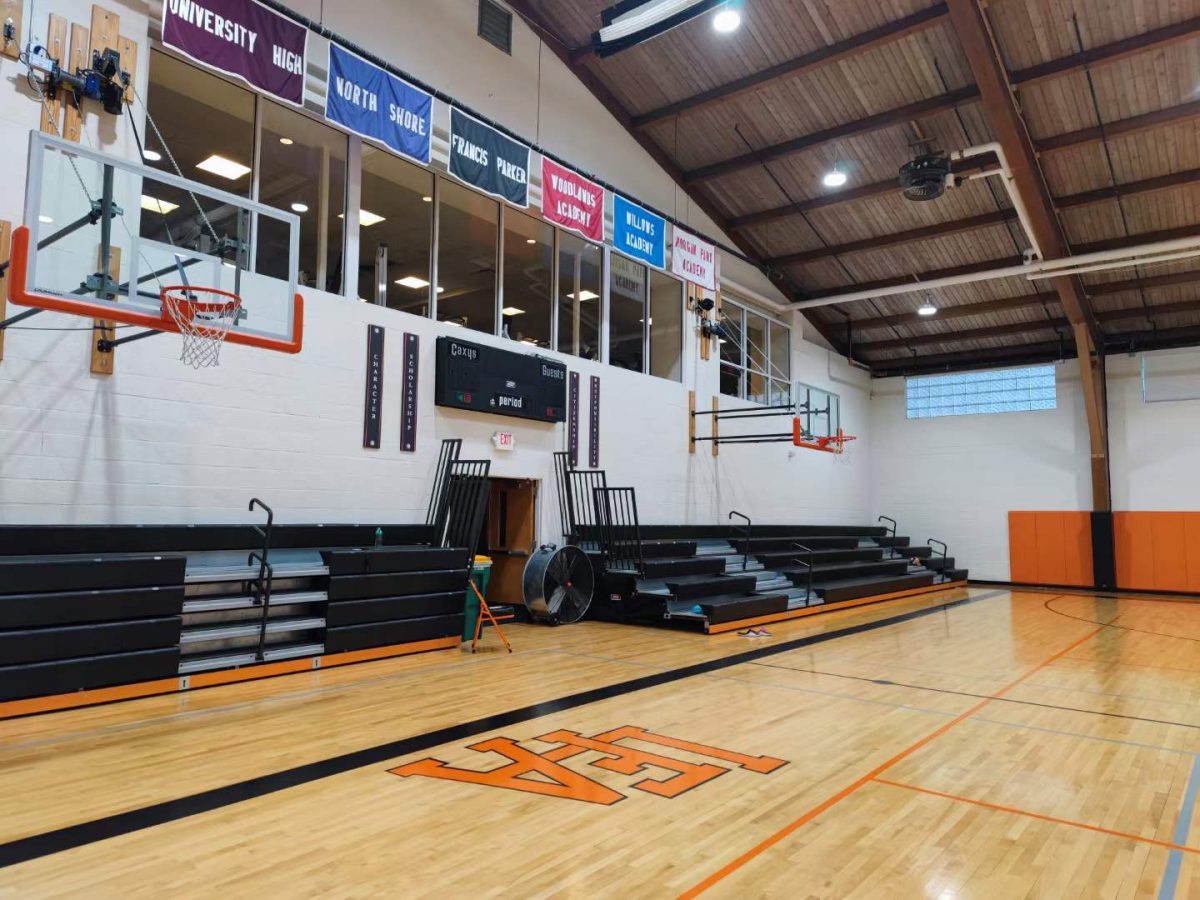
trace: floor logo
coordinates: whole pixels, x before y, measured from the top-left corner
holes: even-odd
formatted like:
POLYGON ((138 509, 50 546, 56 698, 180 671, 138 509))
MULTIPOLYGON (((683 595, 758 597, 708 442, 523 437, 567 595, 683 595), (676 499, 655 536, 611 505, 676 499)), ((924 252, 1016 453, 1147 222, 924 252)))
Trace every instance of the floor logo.
POLYGON ((652 768, 675 773, 665 778, 645 778, 634 783, 631 788, 670 799, 708 782, 735 767, 766 775, 785 765, 786 761, 764 756, 751 756, 649 732, 636 726, 625 726, 590 737, 563 729, 540 736, 535 740, 559 745, 541 753, 530 751, 511 738, 497 737, 467 746, 472 751, 497 754, 508 760, 507 764, 484 771, 453 767, 431 757, 388 770, 401 777, 420 776, 491 786, 610 806, 626 796, 560 763, 591 751, 601 756, 585 764, 595 768, 624 775, 640 775, 652 768), (625 740, 681 751, 730 765, 691 762, 620 743, 625 740))

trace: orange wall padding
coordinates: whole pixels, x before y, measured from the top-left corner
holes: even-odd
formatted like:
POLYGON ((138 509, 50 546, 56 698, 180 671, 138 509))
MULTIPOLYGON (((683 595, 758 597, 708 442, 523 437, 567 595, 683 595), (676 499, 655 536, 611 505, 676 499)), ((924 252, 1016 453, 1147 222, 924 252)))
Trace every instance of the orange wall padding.
POLYGON ((1093 583, 1090 513, 1085 511, 1009 511, 1010 579, 1016 583, 1091 587, 1093 583))
POLYGON ((1152 590, 1200 593, 1200 512, 1158 512, 1129 511, 1114 513, 1114 535, 1118 588, 1136 590, 1152 590))

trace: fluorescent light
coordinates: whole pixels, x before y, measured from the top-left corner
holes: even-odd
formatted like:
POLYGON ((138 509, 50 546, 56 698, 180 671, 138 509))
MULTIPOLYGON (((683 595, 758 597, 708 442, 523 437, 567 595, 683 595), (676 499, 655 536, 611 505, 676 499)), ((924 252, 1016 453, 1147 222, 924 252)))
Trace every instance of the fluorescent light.
POLYGON ((157 162, 162 160, 162 155, 157 151, 149 149, 143 150, 143 158, 148 161, 157 162))
POLYGON ((395 283, 402 286, 413 289, 421 289, 429 286, 430 282, 415 276, 408 276, 396 280, 395 283))
POLYGON ((166 215, 179 208, 177 204, 156 198, 143 194, 140 201, 141 208, 148 211, 166 215))
MULTIPOLYGON (((579 293, 579 301, 584 302, 596 299, 600 296, 588 290, 585 289, 579 293)), ((570 293, 566 295, 569 299, 575 299, 575 293, 570 293)))
POLYGON ((299 202, 292 203, 290 208, 297 213, 306 213, 309 208, 306 204, 299 202))
POLYGON ((526 243, 532 245, 537 243, 536 239, 532 238, 528 238, 530 239, 526 239, 526 243))
POLYGON ((826 173, 822 180, 825 186, 831 188, 836 188, 845 185, 848 179, 847 174, 838 167, 835 166, 830 172, 826 173))
POLYGON ((927 299, 923 305, 917 310, 918 314, 922 316, 930 316, 935 315, 938 311, 937 307, 933 305, 931 301, 927 299))
POLYGON ((431 203, 433 199, 432 196, 422 196, 422 201, 427 203, 431 203))
POLYGON ((196 168, 227 179, 233 181, 240 179, 252 170, 248 167, 217 154, 213 154, 203 161, 197 164, 196 168))
POLYGON ((730 33, 736 30, 741 24, 741 19, 740 15, 736 10, 730 9, 723 9, 716 14, 713 20, 713 26, 716 31, 720 33, 730 33))
POLYGON ((508 316, 515 316, 524 314, 527 312, 521 308, 511 307, 504 307, 502 310, 503 315, 508 316))
POLYGON ((444 292, 446 290, 443 286, 438 286, 436 289, 436 293, 440 294, 444 292))
MULTIPOLYGON (((369 211, 360 209, 359 214, 360 227, 369 227, 373 225, 386 220, 387 218, 369 211)), ((339 214, 337 218, 344 219, 344 214, 339 214)))
POLYGON ((279 143, 286 146, 290 146, 294 144, 293 139, 286 137, 279 137, 279 143))
POLYGON ((38 218, 39 223, 44 224, 52 224, 54 220, 52 217, 45 215, 39 215, 38 218))

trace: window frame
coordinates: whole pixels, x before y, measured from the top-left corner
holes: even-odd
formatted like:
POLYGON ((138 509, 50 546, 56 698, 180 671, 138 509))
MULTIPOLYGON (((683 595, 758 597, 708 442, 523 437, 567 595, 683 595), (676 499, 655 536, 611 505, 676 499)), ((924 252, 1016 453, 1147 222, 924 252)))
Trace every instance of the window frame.
POLYGON ((720 390, 720 373, 718 373, 718 391, 721 395, 762 406, 788 405, 793 402, 792 361, 792 330, 790 326, 767 312, 748 303, 739 297, 735 300, 723 294, 720 307, 721 319, 725 318, 727 308, 731 307, 740 311, 742 317, 739 338, 740 363, 735 364, 721 359, 718 349, 718 363, 720 367, 727 367, 738 372, 739 391, 737 395, 726 393, 720 390), (766 345, 762 349, 765 370, 761 371, 750 363, 749 342, 749 318, 751 314, 765 320, 766 345), (787 341, 787 372, 777 377, 773 371, 772 350, 773 332, 777 329, 782 329, 787 341), (766 394, 764 400, 752 399, 750 395, 751 374, 760 376, 764 381, 766 394), (772 385, 777 382, 784 384, 787 397, 774 398, 772 385), (775 403, 776 398, 782 402, 775 403))

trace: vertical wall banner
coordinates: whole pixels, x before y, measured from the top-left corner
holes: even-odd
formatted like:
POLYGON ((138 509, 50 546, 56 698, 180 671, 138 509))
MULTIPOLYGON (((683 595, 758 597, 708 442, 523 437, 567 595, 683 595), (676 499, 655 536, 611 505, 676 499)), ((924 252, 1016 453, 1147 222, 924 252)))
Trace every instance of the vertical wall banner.
POLYGON ((403 340, 403 389, 401 407, 401 450, 408 452, 416 452, 418 404, 419 336, 405 332, 403 340))
POLYGON ((369 325, 367 339, 363 447, 369 449, 379 449, 381 445, 381 437, 385 332, 381 326, 369 325))
POLYGON ((433 96, 331 42, 329 48, 326 118, 362 136, 378 141, 399 153, 423 164, 430 163, 433 96))
POLYGON ((603 242, 604 236, 605 190, 602 186, 542 156, 542 214, 547 220, 571 229, 596 242, 603 242))
POLYGON ((308 29, 253 0, 164 0, 162 16, 162 43, 197 61, 220 71, 240 78, 252 86, 296 105, 303 105, 308 29))
POLYGON ((676 228, 673 231, 672 271, 679 276, 710 291, 717 291, 716 249, 713 245, 703 241, 693 235, 676 228))
POLYGON ((600 377, 592 375, 590 379, 590 412, 589 435, 589 466, 594 469, 599 467, 600 461, 600 377))
POLYGON ((578 463, 579 439, 579 411, 580 389, 580 376, 578 372, 570 371, 569 378, 568 446, 569 461, 572 468, 576 467, 578 463))
POLYGON ((504 134, 456 108, 451 106, 449 145, 449 171, 456 178, 491 195, 523 207, 528 207, 528 184, 531 151, 529 147, 509 138, 504 134))
POLYGON ((614 193, 613 198, 613 211, 614 219, 612 244, 615 249, 651 266, 661 269, 665 268, 666 224, 665 219, 614 193))

